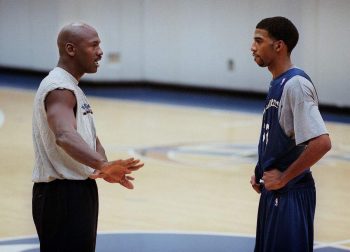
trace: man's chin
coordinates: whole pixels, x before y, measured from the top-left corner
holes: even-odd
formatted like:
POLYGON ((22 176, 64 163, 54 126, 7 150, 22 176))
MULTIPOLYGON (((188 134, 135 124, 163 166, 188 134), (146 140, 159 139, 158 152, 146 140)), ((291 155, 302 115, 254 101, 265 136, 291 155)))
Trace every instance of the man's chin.
POLYGON ((261 67, 266 67, 266 64, 263 62, 261 61, 257 62, 256 60, 256 64, 261 67))
POLYGON ((254 60, 258 66, 262 67, 266 67, 266 64, 261 60, 257 60, 262 58, 259 57, 258 59, 256 56, 254 60))
POLYGON ((92 74, 97 72, 98 68, 97 66, 96 68, 92 69, 90 69, 87 71, 85 72, 88 74, 92 74))

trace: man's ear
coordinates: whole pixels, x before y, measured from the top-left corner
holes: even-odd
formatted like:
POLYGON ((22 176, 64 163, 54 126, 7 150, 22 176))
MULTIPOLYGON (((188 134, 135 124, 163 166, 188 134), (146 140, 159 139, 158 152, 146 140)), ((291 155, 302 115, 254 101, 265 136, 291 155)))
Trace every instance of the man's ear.
POLYGON ((286 48, 286 43, 285 45, 284 41, 280 40, 278 41, 277 41, 274 43, 274 47, 275 51, 281 51, 285 46, 286 48))
POLYGON ((70 43, 68 43, 65 45, 65 49, 68 55, 73 56, 74 56, 76 52, 76 48, 75 48, 74 44, 70 43))

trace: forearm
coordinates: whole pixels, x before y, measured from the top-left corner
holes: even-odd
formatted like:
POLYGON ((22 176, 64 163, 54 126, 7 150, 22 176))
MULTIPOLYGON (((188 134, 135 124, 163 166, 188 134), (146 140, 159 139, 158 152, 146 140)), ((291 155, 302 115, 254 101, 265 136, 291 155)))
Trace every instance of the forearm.
POLYGON ((104 149, 100 141, 99 140, 98 136, 96 139, 96 151, 106 159, 104 160, 108 160, 104 149))
POLYGON ((282 173, 281 178, 285 183, 285 184, 294 178, 299 175, 319 161, 331 148, 331 143, 328 135, 322 135, 309 141, 309 143, 307 147, 297 160, 290 165, 287 170, 282 173))
POLYGON ((74 132, 62 132, 56 135, 56 141, 57 145, 61 147, 67 154, 77 161, 83 164, 95 169, 100 170, 107 161, 106 157, 102 154, 97 151, 94 151, 84 140, 78 133, 74 132))

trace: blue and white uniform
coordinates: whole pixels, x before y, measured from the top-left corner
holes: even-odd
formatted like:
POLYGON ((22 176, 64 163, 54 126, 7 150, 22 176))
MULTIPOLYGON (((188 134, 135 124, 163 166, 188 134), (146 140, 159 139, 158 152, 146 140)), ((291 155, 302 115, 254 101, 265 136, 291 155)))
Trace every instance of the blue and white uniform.
MULTIPOLYGON (((297 68, 292 68, 271 81, 263 115, 263 119, 259 144, 259 159, 255 169, 256 183, 262 178, 264 172, 276 168, 283 172, 297 159, 304 150, 308 141, 313 138, 328 133, 318 108, 317 95, 310 78, 301 70, 297 68)), ((268 191, 261 187, 261 196, 259 204, 255 252, 302 252, 313 251, 313 224, 316 201, 316 192, 313 178, 309 168, 304 173, 291 180, 285 187, 275 191, 268 191)))

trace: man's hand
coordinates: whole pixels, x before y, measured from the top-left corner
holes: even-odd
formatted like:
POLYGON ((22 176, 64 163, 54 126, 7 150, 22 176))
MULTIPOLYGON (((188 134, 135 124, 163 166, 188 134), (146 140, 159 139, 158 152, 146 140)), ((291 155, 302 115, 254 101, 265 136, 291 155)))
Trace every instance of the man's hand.
POLYGON ((264 182, 264 187, 268 190, 277 190, 283 187, 288 183, 281 178, 283 178, 282 175, 284 174, 277 169, 274 169, 269 171, 264 172, 262 179, 264 182))
POLYGON ((102 178, 106 181, 110 183, 119 183, 123 186, 129 189, 133 189, 134 187, 132 183, 130 181, 135 179, 132 177, 127 175, 141 168, 141 167, 145 165, 139 161, 141 160, 136 160, 133 158, 128 158, 130 159, 123 160, 119 160, 108 162, 106 162, 103 166, 100 171, 97 170, 89 177, 93 179, 102 178))
POLYGON ((253 188, 257 193, 261 193, 260 188, 260 184, 256 183, 256 178, 254 174, 252 177, 251 175, 251 179, 250 182, 253 188))
POLYGON ((130 176, 124 176, 119 183, 123 186, 127 188, 128 189, 133 189, 134 187, 132 183, 129 181, 134 180, 134 178, 130 176))

